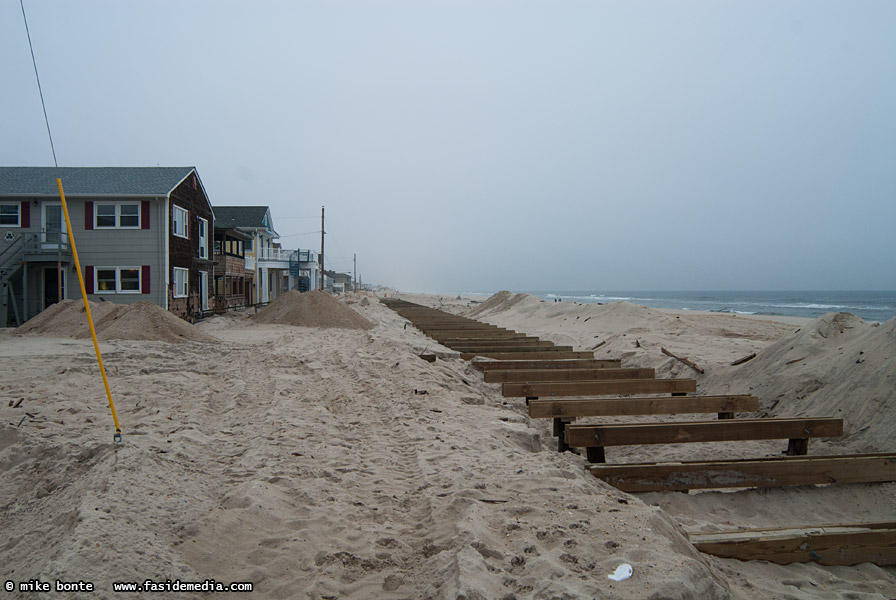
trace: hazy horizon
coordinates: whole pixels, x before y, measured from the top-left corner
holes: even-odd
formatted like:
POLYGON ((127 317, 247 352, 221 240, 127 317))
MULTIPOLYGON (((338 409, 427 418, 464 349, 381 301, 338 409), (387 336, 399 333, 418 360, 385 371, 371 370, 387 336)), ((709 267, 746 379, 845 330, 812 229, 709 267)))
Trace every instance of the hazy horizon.
MULTIPOLYGON (((144 3, 86 0, 78 3, 24 1, 59 166, 196 166, 214 205, 268 204, 283 247, 320 249, 320 206, 327 206, 327 268, 350 272, 355 252, 362 281, 410 291, 453 293, 465 290, 896 290, 896 110, 896 2, 625 2, 498 0, 331 2, 159 1, 144 3)), ((6 81, 0 125, 0 165, 53 165, 19 1, 0 1, 0 64, 6 81)))

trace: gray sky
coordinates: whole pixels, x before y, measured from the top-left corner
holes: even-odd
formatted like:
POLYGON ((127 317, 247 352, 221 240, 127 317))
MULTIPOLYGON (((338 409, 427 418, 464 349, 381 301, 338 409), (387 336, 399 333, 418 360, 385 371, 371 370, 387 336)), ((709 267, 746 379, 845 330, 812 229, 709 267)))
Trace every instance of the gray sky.
MULTIPOLYGON (((196 166, 214 205, 267 204, 285 247, 319 248, 319 207, 326 205, 328 266, 349 272, 354 252, 364 281, 418 291, 713 289, 896 289, 896 2, 763 1, 637 2, 488 0, 328 1, 24 1, 60 166, 196 166)), ((52 166, 51 154, 18 1, 0 0, 0 164, 52 166)))

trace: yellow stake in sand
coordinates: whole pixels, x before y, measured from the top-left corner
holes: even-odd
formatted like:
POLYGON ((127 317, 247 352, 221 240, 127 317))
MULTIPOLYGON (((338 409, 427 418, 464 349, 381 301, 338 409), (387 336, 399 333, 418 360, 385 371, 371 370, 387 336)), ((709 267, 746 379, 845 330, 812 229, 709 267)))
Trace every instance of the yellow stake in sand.
POLYGON ((83 277, 79 261, 74 238, 72 231, 70 219, 64 194, 61 179, 56 179, 61 200, 62 207, 66 223, 67 231, 72 250, 87 318, 100 370, 108 399, 116 430, 113 439, 116 443, 121 441, 121 430, 112 398, 105 370, 98 343, 92 318, 83 277))

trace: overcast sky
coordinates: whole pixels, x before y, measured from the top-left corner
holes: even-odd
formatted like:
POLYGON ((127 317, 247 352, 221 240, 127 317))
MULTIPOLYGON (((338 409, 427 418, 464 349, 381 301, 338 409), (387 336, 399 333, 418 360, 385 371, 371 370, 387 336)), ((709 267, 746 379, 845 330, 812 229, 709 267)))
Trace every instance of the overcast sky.
MULTIPOLYGON (((214 205, 268 204, 284 247, 319 249, 320 207, 326 206, 328 267, 350 272, 354 252, 362 279, 410 291, 896 289, 896 2, 755 1, 643 2, 485 0, 329 1, 24 1, 60 166, 196 166, 214 205)), ((0 0, 0 165, 53 165, 19 1, 0 0)))

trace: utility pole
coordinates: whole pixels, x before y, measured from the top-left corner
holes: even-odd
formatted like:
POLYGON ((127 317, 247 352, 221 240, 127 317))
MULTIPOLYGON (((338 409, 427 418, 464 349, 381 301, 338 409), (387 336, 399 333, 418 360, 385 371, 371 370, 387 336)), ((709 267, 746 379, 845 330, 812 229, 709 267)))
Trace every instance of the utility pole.
POLYGON ((322 205, 321 220, 321 240, 320 263, 320 289, 324 291, 324 237, 325 233, 324 226, 324 208, 322 205))
POLYGON ((358 292, 357 275, 357 256, 355 252, 353 260, 354 265, 353 282, 353 290, 356 294, 358 292))

